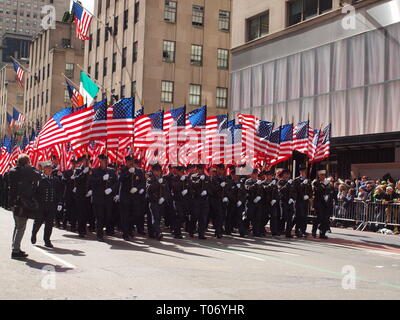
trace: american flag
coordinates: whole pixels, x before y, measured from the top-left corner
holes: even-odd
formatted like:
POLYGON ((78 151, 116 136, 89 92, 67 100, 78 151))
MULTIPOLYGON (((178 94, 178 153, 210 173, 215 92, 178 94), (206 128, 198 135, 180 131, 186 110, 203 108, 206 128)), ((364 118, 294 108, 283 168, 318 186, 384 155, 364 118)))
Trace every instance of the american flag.
POLYGON ((61 119, 72 114, 74 110, 71 106, 70 108, 66 108, 58 112, 51 117, 45 124, 39 134, 38 137, 37 149, 46 149, 54 145, 66 142, 70 141, 69 140, 63 127, 61 123, 61 119))
POLYGON ((124 98, 119 101, 112 106, 107 114, 107 138, 116 138, 120 137, 133 136, 134 106, 134 98, 124 98))
POLYGON ((292 124, 289 124, 281 126, 280 135, 280 141, 279 152, 278 157, 274 159, 271 163, 272 164, 276 164, 280 162, 284 161, 288 159, 292 156, 293 148, 293 126, 292 124))
POLYGON ((271 134, 268 143, 268 154, 269 156, 273 161, 270 162, 275 162, 279 154, 280 148, 280 147, 281 127, 274 129, 271 134))
POLYGON ((235 120, 233 120, 228 122, 228 130, 229 134, 228 135, 226 152, 225 159, 225 164, 238 164, 241 162, 242 148, 242 124, 235 124, 235 120))
POLYGON ((204 147, 205 132, 207 111, 207 106, 203 106, 190 112, 186 115, 185 142, 181 151, 183 151, 182 156, 184 157, 186 164, 189 160, 191 164, 196 164, 201 163, 201 157, 204 147))
POLYGON ((24 87, 23 82, 24 73, 25 73, 23 69, 17 62, 13 61, 13 66, 16 73, 16 79, 19 84, 21 88, 24 87))
POLYGON ((9 167, 8 165, 11 161, 12 145, 11 139, 5 135, 2 149, 0 161, 0 174, 3 175, 7 171, 9 167))
POLYGON ((21 113, 15 108, 13 108, 13 115, 10 126, 18 128, 22 128, 24 124, 26 119, 24 115, 21 113))
POLYGON ((242 147, 243 152, 242 159, 248 163, 254 163, 256 156, 256 145, 255 143, 256 139, 257 123, 259 120, 257 117, 252 115, 238 114, 237 117, 239 124, 242 124, 242 141, 243 149, 242 147))
POLYGON ((87 10, 82 7, 76 2, 74 0, 73 4, 72 11, 76 25, 76 35, 78 39, 83 40, 89 40, 90 38, 88 35, 93 15, 88 12, 87 10))
POLYGON ((309 145, 312 141, 312 137, 313 137, 312 131, 313 131, 309 124, 309 121, 302 121, 304 122, 299 122, 295 127, 293 136, 294 150, 304 154, 308 154, 309 145))
POLYGON ((135 119, 134 128, 134 144, 135 148, 145 149, 149 147, 156 142, 163 140, 163 111, 159 111, 154 113, 146 115, 141 116, 135 119))
POLYGON ((205 152, 206 158, 204 162, 209 163, 224 163, 225 153, 225 144, 228 137, 228 115, 219 115, 206 118, 206 129, 205 152))
POLYGON ((18 156, 22 153, 21 149, 17 142, 16 138, 15 137, 11 139, 11 146, 12 150, 11 155, 11 162, 12 166, 14 166, 16 165, 18 156))
POLYGON ((262 160, 271 156, 268 153, 268 145, 269 139, 272 133, 274 125, 274 123, 269 121, 259 120, 258 123, 257 134, 255 140, 255 147, 257 158, 262 161, 262 160))
POLYGON ((186 123, 185 120, 186 110, 186 106, 170 110, 164 113, 163 125, 163 129, 165 141, 165 149, 166 159, 168 163, 173 164, 178 164, 178 156, 179 148, 183 141, 185 137, 182 133, 184 132, 186 123))
POLYGON ((317 146, 314 158, 313 157, 312 162, 322 161, 324 159, 329 157, 330 153, 330 146, 331 128, 331 124, 327 125, 321 133, 320 131, 320 137, 319 142, 317 146))
POLYGON ((74 88, 68 81, 66 81, 67 87, 67 88, 71 102, 71 103, 74 108, 78 108, 83 106, 84 104, 83 96, 79 93, 79 91, 74 88))
POLYGON ((92 124, 96 110, 106 107, 106 100, 102 100, 95 105, 89 107, 85 107, 74 112, 70 115, 65 117, 61 120, 61 123, 64 128, 72 147, 73 147, 75 152, 87 146, 91 138, 91 130, 92 124))
POLYGON ((318 146, 322 143, 323 138, 323 134, 320 129, 317 129, 313 130, 313 137, 312 142, 309 146, 308 155, 311 163, 314 160, 318 146))

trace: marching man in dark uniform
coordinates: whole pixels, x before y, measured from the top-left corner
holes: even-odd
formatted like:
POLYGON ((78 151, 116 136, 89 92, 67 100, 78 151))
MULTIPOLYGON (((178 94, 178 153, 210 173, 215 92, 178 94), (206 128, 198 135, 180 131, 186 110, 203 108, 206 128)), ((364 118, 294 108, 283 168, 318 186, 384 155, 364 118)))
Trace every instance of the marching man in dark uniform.
POLYGON ((190 180, 190 192, 192 196, 193 204, 190 209, 189 229, 189 233, 192 238, 196 230, 196 225, 198 231, 199 239, 206 240, 205 233, 207 229, 207 224, 209 212, 210 211, 209 196, 211 187, 210 186, 210 178, 205 175, 204 170, 204 164, 197 164, 197 173, 194 173, 189 176, 190 180))
POLYGON ((137 198, 137 204, 136 202, 137 207, 134 214, 134 223, 137 229, 137 233, 141 235, 145 235, 144 228, 144 221, 147 208, 148 208, 146 196, 146 179, 144 170, 141 167, 141 159, 134 159, 133 162, 134 167, 140 178, 143 180, 139 183, 140 187, 136 194, 137 198))
POLYGON ((280 216, 279 215, 279 194, 278 189, 276 183, 276 179, 273 179, 273 171, 265 171, 265 179, 262 184, 264 190, 264 194, 266 210, 266 219, 264 225, 270 222, 270 230, 272 235, 275 236, 280 235, 279 226, 280 221, 279 220, 280 216))
POLYGON ((148 178, 146 185, 147 195, 149 202, 149 207, 151 219, 148 223, 149 225, 151 222, 151 228, 152 232, 149 237, 156 238, 157 240, 161 240, 163 236, 160 227, 161 219, 165 212, 166 205, 166 201, 169 200, 170 195, 170 191, 168 185, 166 181, 162 176, 162 167, 158 164, 154 164, 152 167, 152 176, 148 178))
POLYGON ((191 193, 189 193, 189 179, 184 173, 185 168, 181 166, 175 167, 175 173, 170 179, 170 183, 172 199, 172 203, 174 210, 174 215, 171 220, 173 227, 174 237, 178 239, 182 239, 182 229, 185 219, 189 212, 189 207, 191 204, 191 193))
POLYGON ((318 178, 312 182, 314 197, 314 206, 316 218, 313 224, 312 232, 312 236, 316 239, 316 234, 318 227, 320 231, 320 238, 325 239, 329 238, 325 234, 329 227, 329 220, 331 213, 333 209, 334 191, 333 186, 331 186, 329 179, 326 179, 326 171, 321 169, 318 173, 318 178))
MULTIPOLYGON (((63 209, 64 213, 62 218, 60 222, 62 222, 62 227, 64 230, 67 229, 67 220, 71 217, 72 212, 76 212, 74 200, 73 196, 74 182, 71 178, 73 174, 76 167, 77 161, 73 159, 71 162, 71 169, 65 170, 62 174, 62 178, 61 180, 64 185, 63 200, 63 204, 64 208, 63 209)), ((57 227, 57 220, 56 225, 57 227)))
POLYGON ((252 230, 253 236, 257 237, 261 236, 262 229, 264 225, 262 220, 264 212, 262 212, 263 208, 261 204, 262 199, 263 195, 262 180, 258 180, 258 169, 254 169, 252 173, 245 183, 245 187, 248 193, 247 204, 246 203, 247 211, 247 216, 250 220, 252 225, 252 230))
POLYGON ((281 218, 280 233, 285 233, 286 238, 292 238, 291 231, 293 227, 293 219, 295 207, 295 201, 296 197, 294 188, 293 187, 293 181, 290 177, 290 171, 285 169, 278 174, 279 179, 278 182, 278 188, 280 195, 281 218))
POLYGON ((310 200, 312 197, 312 191, 311 182, 307 178, 307 168, 304 166, 300 166, 299 170, 301 175, 295 179, 293 184, 296 191, 297 196, 296 201, 295 232, 297 237, 307 237, 306 229, 307 227, 307 218, 309 207, 310 200))
POLYGON ((133 166, 133 156, 128 156, 125 158, 126 162, 126 166, 122 167, 119 179, 119 195, 121 218, 121 224, 124 240, 128 241, 134 236, 133 232, 134 224, 139 229, 141 224, 140 219, 144 209, 141 205, 142 199, 140 192, 144 195, 145 181, 143 171, 133 166))
POLYGON ((97 233, 97 238, 99 241, 103 241, 103 231, 105 225, 107 234, 108 235, 112 236, 114 231, 111 227, 112 223, 112 212, 113 200, 117 192, 117 177, 114 169, 108 168, 107 164, 108 160, 107 155, 101 154, 99 157, 101 167, 92 169, 92 173, 90 176, 90 190, 92 190, 92 200, 97 223, 96 229, 97 233))
POLYGON ((231 220, 227 220, 226 226, 225 227, 227 232, 232 232, 235 225, 238 228, 240 236, 243 237, 247 234, 249 222, 246 216, 246 206, 247 193, 245 187, 244 179, 241 179, 239 175, 237 175, 236 168, 231 168, 231 176, 232 182, 231 189, 230 216, 231 220))
POLYGON ((53 246, 50 240, 54 221, 57 211, 60 212, 62 209, 62 184, 60 180, 52 175, 53 169, 51 161, 42 163, 43 173, 36 190, 36 197, 39 203, 39 208, 37 217, 34 222, 31 240, 32 244, 36 244, 36 239, 37 233, 43 223, 45 224, 44 235, 44 241, 46 247, 52 248, 53 246))

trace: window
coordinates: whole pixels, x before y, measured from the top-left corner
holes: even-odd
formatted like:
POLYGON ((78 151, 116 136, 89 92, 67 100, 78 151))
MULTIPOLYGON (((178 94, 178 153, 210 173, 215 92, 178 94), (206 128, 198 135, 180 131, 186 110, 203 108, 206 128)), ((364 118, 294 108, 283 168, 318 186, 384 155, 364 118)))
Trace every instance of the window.
POLYGON ((23 100, 24 96, 23 94, 17 94, 17 95, 16 103, 21 105, 22 103, 23 105, 23 100))
POLYGON ((123 28, 124 30, 128 29, 128 26, 129 12, 127 8, 124 12, 124 19, 123 28))
POLYGON ((173 23, 177 23, 176 22, 177 5, 176 1, 173 1, 165 0, 164 15, 164 21, 173 23))
POLYGON ((71 40, 67 38, 63 38, 62 41, 62 47, 65 48, 70 48, 71 46, 71 40))
POLYGON ((220 69, 228 69, 229 65, 229 50, 225 49, 218 49, 217 58, 217 67, 220 69))
POLYGON ((127 59, 127 48, 125 48, 127 47, 123 48, 122 55, 122 67, 123 69, 126 65, 127 59))
POLYGON ((126 89, 125 85, 122 85, 120 91, 120 99, 121 99, 125 98, 126 94, 126 89))
POLYGON ((220 10, 219 13, 219 30, 229 32, 230 28, 230 12, 228 11, 220 10))
POLYGON ((139 12, 140 6, 139 2, 136 2, 135 5, 134 19, 134 23, 137 23, 139 20, 139 12))
POLYGON ((96 46, 99 47, 100 45, 100 29, 98 29, 97 32, 96 42, 96 46))
POLYGON ((110 6, 110 0, 106 0, 106 8, 109 8, 110 6))
POLYGON ((116 70, 116 63, 117 53, 115 53, 113 54, 112 67, 112 72, 115 72, 116 70))
POLYGON ((192 65, 201 66, 202 64, 202 46, 200 45, 192 45, 191 48, 191 63, 192 65))
POLYGON ((64 103, 65 103, 69 104, 70 102, 69 94, 68 89, 65 89, 64 96, 64 103))
POLYGON ((104 41, 108 41, 109 37, 109 29, 110 31, 109 23, 107 23, 105 27, 104 33, 105 37, 104 41))
POLYGON ((174 41, 170 41, 164 40, 163 45, 163 61, 166 62, 175 62, 175 43, 174 41))
POLYGON ((204 7, 195 5, 193 5, 192 20, 192 25, 194 26, 198 26, 202 27, 203 26, 204 14, 204 7))
POLYGON ((222 88, 218 87, 217 89, 216 96, 216 107, 219 108, 227 108, 227 104, 228 90, 227 88, 222 88))
POLYGON ((255 17, 248 19, 247 24, 248 37, 248 41, 252 41, 253 40, 264 36, 268 34, 269 30, 269 12, 265 12, 255 17))
POLYGON ((114 17, 114 35, 117 35, 118 33, 118 27, 119 17, 117 16, 118 17, 114 17))
POLYGON ((49 97, 48 93, 48 89, 46 89, 46 103, 48 103, 48 99, 49 97))
POLYGON ((49 78, 50 74, 50 64, 48 64, 47 71, 47 78, 49 78))
POLYGON ((102 0, 98 1, 98 14, 100 14, 102 10, 102 0))
POLYGON ((66 67, 65 72, 66 77, 71 78, 69 79, 73 79, 74 75, 74 64, 70 63, 66 63, 66 67))
POLYGON ((95 68, 95 79, 98 80, 99 67, 99 63, 97 62, 96 61, 95 68))
POLYGON ((93 34, 90 34, 89 37, 89 53, 92 49, 93 37, 93 34))
POLYGON ((301 22, 309 18, 316 16, 332 9, 332 0, 293 0, 288 3, 288 26, 290 26, 301 22))
POLYGON ((45 72, 45 67, 43 67, 42 80, 45 80, 46 73, 45 72))
POLYGON ((107 74, 107 68, 108 58, 104 58, 103 63, 103 76, 104 78, 107 74))
POLYGON ((136 81, 132 81, 131 86, 131 97, 135 97, 136 89, 136 81))
POLYGON ((137 40, 136 42, 134 42, 133 46, 132 61, 134 64, 137 60, 138 46, 137 40))
POLYGON ((189 91, 189 104, 191 105, 200 106, 201 100, 201 85, 194 84, 190 84, 189 91))
POLYGON ((173 102, 174 84, 172 81, 162 81, 161 88, 161 102, 171 103, 173 102))

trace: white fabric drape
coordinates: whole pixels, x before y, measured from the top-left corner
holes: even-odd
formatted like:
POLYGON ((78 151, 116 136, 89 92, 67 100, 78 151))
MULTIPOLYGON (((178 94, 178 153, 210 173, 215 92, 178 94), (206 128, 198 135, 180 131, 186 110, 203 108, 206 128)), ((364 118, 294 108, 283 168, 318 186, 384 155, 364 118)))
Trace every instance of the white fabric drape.
POLYGON ((284 124, 288 122, 286 111, 286 103, 279 103, 274 105, 274 117, 275 121, 278 125, 282 122, 284 124))
POLYGON ((384 87, 385 86, 381 85, 374 86, 368 87, 366 107, 365 133, 369 134, 381 132, 384 132, 384 119, 383 115, 384 111, 384 87))
POLYGON ((288 57, 289 78, 288 89, 288 98, 289 100, 294 99, 298 99, 300 96, 300 73, 301 59, 301 55, 299 54, 295 54, 295 55, 288 57))
POLYGON ((330 56, 331 54, 329 45, 326 45, 316 49, 317 59, 317 92, 315 93, 320 94, 326 93, 329 91, 330 81, 330 56))
POLYGON ((324 126, 331 122, 330 118, 329 99, 329 95, 321 95, 316 98, 315 103, 315 114, 316 112, 315 118, 315 122, 320 124, 324 124, 324 126))
POLYGON ((342 40, 334 43, 333 48, 333 53, 332 64, 333 62, 332 72, 333 90, 341 90, 347 88, 346 78, 347 80, 347 44, 346 40, 342 40))
POLYGON ((376 30, 378 31, 369 32, 366 37, 367 41, 367 50, 368 58, 367 69, 369 84, 379 83, 384 81, 384 71, 385 65, 384 61, 385 57, 385 38, 384 34, 382 30, 376 30))
POLYGON ((331 103, 332 117, 331 121, 332 125, 332 136, 338 137, 346 135, 346 124, 349 120, 346 105, 346 94, 343 90, 342 92, 338 92, 332 95, 331 103))
POLYGON ((241 87, 242 93, 241 99, 242 97, 242 108, 250 108, 251 106, 251 69, 249 68, 241 71, 242 75, 241 79, 242 81, 241 87))
MULTIPOLYGON (((300 100, 296 100, 288 102, 288 117, 290 122, 299 123, 297 122, 304 121, 301 118, 300 112, 301 112, 300 104, 300 100)), ((307 119, 303 119, 305 120, 307 119)))
POLYGON ((265 107, 264 106, 263 111, 262 120, 266 120, 271 121, 273 120, 274 110, 274 109, 273 105, 269 105, 265 107))
POLYGON ((400 131, 400 114, 399 110, 400 94, 400 81, 396 81, 388 84, 387 93, 387 97, 388 101, 387 101, 386 124, 385 130, 389 132, 392 131, 400 131))
POLYGON ((282 59, 279 59, 276 63, 276 78, 275 82, 276 86, 275 88, 276 92, 276 99, 278 99, 274 102, 279 102, 284 101, 286 100, 287 84, 287 62, 286 58, 282 59))
POLYGON ((252 68, 252 102, 253 106, 261 106, 262 104, 262 75, 263 77, 262 70, 262 65, 260 65, 252 68))
POLYGON ((364 35, 360 35, 353 38, 349 40, 350 42, 350 47, 348 48, 348 52, 350 56, 349 61, 349 65, 347 71, 349 73, 350 79, 349 88, 358 87, 364 85, 365 65, 365 44, 364 35))
POLYGON ((264 81, 264 99, 263 103, 264 105, 271 104, 274 102, 274 83, 275 85, 274 76, 274 62, 270 62, 263 65, 264 81))
POLYGON ((348 91, 349 102, 348 111, 348 116, 346 121, 349 121, 349 131, 346 133, 349 135, 357 135, 365 133, 364 126, 364 112, 365 114, 364 105, 364 88, 351 89, 353 90, 348 91))
POLYGON ((236 112, 240 110, 241 106, 241 102, 240 93, 241 95, 240 82, 241 84, 240 77, 241 73, 239 72, 235 72, 231 74, 231 104, 232 110, 236 112))
POLYGON ((310 50, 303 53, 302 54, 302 78, 303 96, 306 97, 314 95, 315 90, 315 54, 314 50, 310 50))
POLYGON ((392 26, 388 27, 388 57, 387 57, 389 65, 388 76, 388 80, 400 79, 400 23, 392 26))
POLYGON ((311 126, 318 127, 319 124, 316 123, 314 108, 314 98, 306 98, 302 100, 302 102, 301 113, 300 118, 304 120, 301 121, 304 121, 308 119, 308 115, 309 116, 310 124, 311 126))

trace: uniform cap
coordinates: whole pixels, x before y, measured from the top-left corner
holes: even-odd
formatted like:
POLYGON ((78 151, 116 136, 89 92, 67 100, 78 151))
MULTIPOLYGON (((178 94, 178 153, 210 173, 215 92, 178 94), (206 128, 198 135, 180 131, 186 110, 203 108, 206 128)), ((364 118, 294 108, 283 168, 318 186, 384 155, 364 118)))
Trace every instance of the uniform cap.
POLYGON ((152 165, 152 171, 161 171, 162 169, 160 165, 161 164, 155 163, 157 164, 152 165))
POLYGON ((134 158, 130 155, 129 155, 125 157, 125 160, 128 161, 132 161, 133 159, 134 158))
POLYGON ((39 164, 44 168, 48 167, 52 167, 53 165, 51 161, 44 161, 39 164))
POLYGON ((326 175, 326 170, 319 170, 318 173, 318 175, 326 175))
POLYGON ((101 160, 107 160, 107 158, 108 158, 106 154, 101 154, 101 156, 100 154, 98 158, 101 160))

